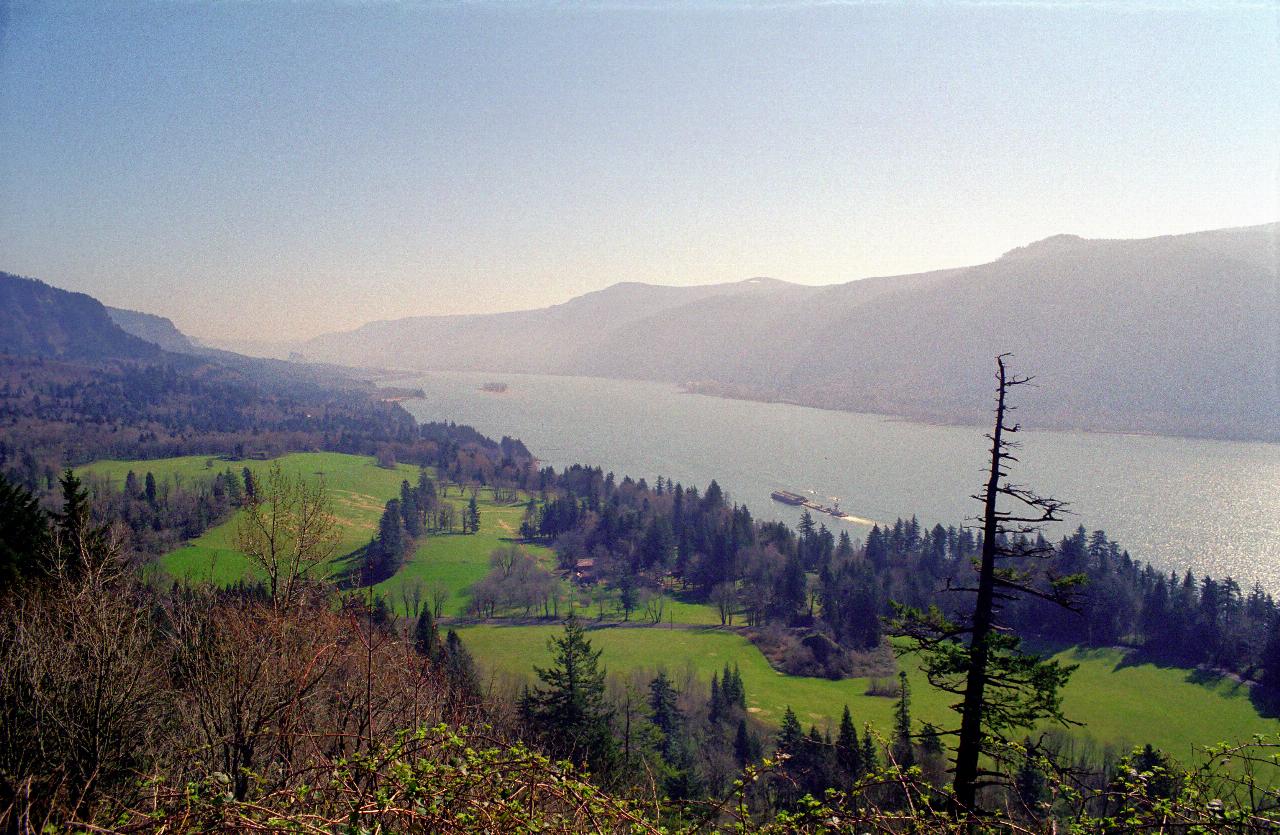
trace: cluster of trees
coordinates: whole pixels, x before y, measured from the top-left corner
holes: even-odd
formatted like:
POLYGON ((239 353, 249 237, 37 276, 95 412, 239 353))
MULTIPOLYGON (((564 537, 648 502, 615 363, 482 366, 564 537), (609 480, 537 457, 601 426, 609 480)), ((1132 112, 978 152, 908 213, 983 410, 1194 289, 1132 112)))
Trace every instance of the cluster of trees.
POLYGON ((412 552, 415 541, 430 531, 453 525, 453 505, 439 500, 435 482, 424 468, 419 473, 416 485, 411 486, 407 479, 401 482, 399 497, 388 500, 379 521, 377 531, 363 551, 359 579, 360 585, 373 585, 394 575, 406 558, 412 552))
POLYGON ((545 617, 556 617, 559 613, 559 605, 563 589, 560 579, 541 565, 536 557, 518 544, 508 544, 495 549, 490 554, 490 572, 471 587, 470 611, 474 616, 491 618, 501 612, 522 612, 525 617, 538 613, 545 617))
POLYGON ((373 585, 394 575, 413 551, 416 543, 420 538, 432 533, 451 533, 459 526, 462 534, 476 534, 481 526, 476 490, 474 487, 466 507, 460 512, 437 491, 437 485, 425 469, 420 470, 416 485, 411 486, 407 480, 401 482, 399 498, 389 499, 380 518, 377 531, 359 558, 359 585, 373 585))
POLYGON ((126 475, 123 488, 104 479, 90 478, 85 482, 92 497, 95 518, 102 522, 116 522, 128 528, 130 546, 138 555, 159 555, 172 550, 184 541, 201 535, 204 531, 226 519, 234 510, 253 498, 256 484, 252 472, 246 467, 237 473, 229 467, 210 476, 187 478, 176 477, 157 479, 151 471, 144 471, 141 477, 131 470, 126 475))
POLYGON ((623 786, 657 782, 664 796, 673 801, 703 800, 725 794, 747 765, 762 761, 766 736, 763 728, 747 714, 746 690, 736 666, 712 675, 709 689, 690 674, 675 679, 665 670, 610 681, 600 663, 600 650, 593 649, 586 627, 571 613, 561 635, 548 639, 552 665, 534 670, 540 685, 525 689, 518 701, 518 716, 528 739, 555 757, 583 764, 606 785, 623 786))
POLYGON ((199 454, 237 459, 274 457, 288 452, 319 450, 388 457, 393 460, 434 467, 458 483, 518 485, 533 477, 532 456, 520 441, 506 437, 497 442, 466 426, 449 423, 418 424, 399 404, 386 400, 373 385, 343 377, 337 370, 221 354, 203 357, 162 354, 155 360, 64 361, 38 357, 4 356, 0 362, 0 474, 40 496, 54 493, 60 469, 104 458, 158 458, 199 454))
MULTIPOLYGON (((540 473, 545 499, 529 502, 521 528, 524 537, 553 545, 564 570, 591 558, 598 578, 618 589, 658 589, 672 579, 697 598, 718 605, 726 625, 739 616, 747 626, 781 625, 793 629, 818 630, 847 651, 866 651, 882 644, 884 618, 894 615, 893 602, 922 609, 935 605, 948 609, 966 605, 973 597, 946 591, 966 584, 983 546, 983 532, 964 527, 922 526, 916 517, 873 528, 861 544, 842 531, 838 536, 806 512, 795 531, 780 523, 755 521, 746 507, 730 503, 715 481, 703 492, 658 478, 655 486, 576 465, 559 474, 544 468, 540 473)), ((1101 530, 1078 529, 1053 543, 1039 535, 999 534, 997 545, 1038 551, 1043 557, 1037 570, 1045 576, 1080 576, 1085 591, 1072 611, 1031 595, 1008 611, 1010 625, 1026 635, 1049 641, 1094 646, 1129 645, 1169 663, 1204 664, 1263 679, 1267 670, 1280 689, 1280 639, 1276 639, 1278 608, 1273 597, 1257 585, 1246 592, 1232 579, 1166 574, 1132 557, 1101 530)), ((839 676, 848 666, 839 652, 816 659, 797 641, 792 668, 839 676)))

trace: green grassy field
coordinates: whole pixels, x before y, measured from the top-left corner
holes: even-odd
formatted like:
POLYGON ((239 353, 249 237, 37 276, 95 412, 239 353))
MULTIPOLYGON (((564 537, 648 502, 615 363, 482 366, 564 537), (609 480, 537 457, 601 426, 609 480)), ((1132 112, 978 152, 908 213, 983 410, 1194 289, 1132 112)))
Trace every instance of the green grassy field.
MULTIPOLYGON (((443 612, 446 616, 456 617, 465 614, 469 599, 468 588, 490 571, 489 556, 494 549, 515 540, 524 512, 524 504, 497 505, 487 498, 483 490, 477 499, 481 522, 479 531, 473 535, 452 534, 432 535, 422 539, 412 556, 394 576, 375 587, 376 591, 388 597, 394 607, 400 610, 400 592, 403 587, 418 582, 427 588, 434 584, 443 585, 450 593, 443 612)), ((544 563, 554 564, 554 556, 549 548, 526 544, 527 549, 538 556, 544 563)), ((466 504, 454 489, 449 500, 460 509, 466 504)))
MULTIPOLYGON (((513 504, 496 504, 488 491, 480 490, 477 500, 482 523, 476 535, 434 534, 420 539, 414 553, 396 575, 375 587, 397 611, 404 613, 401 590, 416 584, 425 591, 437 583, 449 591, 443 614, 455 617, 465 615, 469 601, 468 588, 488 572, 490 552, 516 538, 528 496, 521 494, 513 504)), ((393 470, 378 467, 372 458, 334 453, 295 453, 277 459, 286 473, 311 479, 323 477, 331 495, 342 536, 336 554, 339 559, 368 543, 387 500, 398 496, 402 479, 416 484, 417 468, 404 464, 393 470)), ((235 546, 236 520, 235 516, 160 559, 161 569, 183 582, 208 582, 224 586, 252 576, 253 568, 235 546)), ((79 470, 82 477, 106 480, 110 486, 121 490, 129 470, 141 478, 150 471, 160 483, 209 478, 229 468, 237 474, 246 466, 259 476, 273 463, 265 461, 228 461, 206 456, 188 456, 164 459, 96 462, 79 470)), ((666 615, 678 623, 711 624, 720 622, 713 607, 668 598, 666 615)), ((447 500, 460 512, 468 500, 456 486, 449 488, 447 500)), ((555 562, 549 547, 525 545, 549 567, 555 562)), ((570 593, 583 596, 566 586, 566 604, 570 593)))
MULTIPOLYGON (((418 469, 403 464, 392 470, 378 467, 373 458, 332 453, 295 453, 277 459, 285 473, 310 479, 323 478, 331 496, 341 535, 336 556, 346 555, 367 543, 374 532, 387 500, 398 496, 402 480, 416 483, 418 469)), ((235 516, 161 558, 161 565, 167 573, 185 582, 207 581, 219 584, 231 584, 252 574, 250 563, 235 549, 235 516)), ((122 489, 126 474, 132 469, 140 478, 149 470, 160 483, 175 479, 208 478, 229 467, 237 474, 247 465, 257 476, 265 473, 272 461, 224 461, 204 456, 189 456, 171 459, 96 462, 79 470, 82 475, 104 478, 122 489)))
MULTIPOLYGON (((1242 686, 1224 680, 1196 684, 1187 670, 1158 668, 1151 665, 1124 666, 1121 650, 1069 650, 1058 657, 1080 665, 1066 691, 1064 705, 1069 717, 1086 725, 1071 732, 1079 738, 1090 738, 1123 751, 1136 744, 1151 743, 1176 756, 1189 758, 1193 747, 1247 738, 1256 733, 1280 733, 1280 721, 1259 717, 1242 686)), ((706 681, 726 663, 739 665, 747 691, 749 709, 762 719, 776 724, 789 704, 805 726, 835 724, 844 704, 848 704, 856 723, 868 722, 886 736, 891 729, 894 699, 866 695, 868 679, 831 680, 785 676, 772 669, 758 650, 739 634, 728 630, 614 626, 590 630, 592 645, 603 650, 602 661, 611 671, 654 670, 660 665, 675 673, 689 668, 706 681)), ((533 664, 547 665, 546 639, 560 630, 560 626, 511 626, 477 625, 459 630, 466 644, 489 670, 508 676, 529 675, 533 664)), ((913 718, 943 726, 955 722, 947 709, 949 698, 929 687, 920 672, 908 664, 913 718)))

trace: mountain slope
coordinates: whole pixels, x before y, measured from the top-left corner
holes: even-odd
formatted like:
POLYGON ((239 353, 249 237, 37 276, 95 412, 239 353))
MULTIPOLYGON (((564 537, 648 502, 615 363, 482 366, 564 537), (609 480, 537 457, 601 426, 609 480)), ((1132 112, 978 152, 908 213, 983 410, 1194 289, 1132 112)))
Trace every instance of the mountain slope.
POLYGON ((825 323, 805 344, 808 359, 776 384, 779 395, 823 406, 858 408, 937 419, 978 419, 989 407, 991 356, 1014 351, 1019 368, 1038 375, 1040 388, 1026 396, 1026 407, 1039 424, 1229 437, 1275 438, 1280 404, 1276 329, 1279 313, 1274 253, 1275 225, 1250 235, 1211 233, 1136 241, 1051 240, 1018 250, 993 263, 964 270, 957 278, 903 296, 870 300, 825 323))
POLYGON ((327 335, 310 340, 299 351, 309 360, 421 370, 499 370, 538 373, 579 373, 585 358, 597 349, 602 335, 620 331, 634 323, 710 297, 768 297, 803 288, 769 279, 751 279, 733 284, 673 287, 624 282, 545 309, 494 314, 430 316, 371 323, 348 333, 327 335))
POLYGON ((201 351, 167 318, 152 314, 111 307, 106 307, 108 314, 113 322, 126 332, 159 346, 164 350, 176 353, 195 354, 201 351))
POLYGON ((1260 226, 1136 240, 1090 240, 1063 234, 1016 249, 992 263, 914 275, 872 278, 821 288, 763 280, 689 288, 619 285, 541 310, 485 316, 429 317, 380 323, 311 341, 303 353, 332 361, 424 370, 451 369, 577 374, 677 382, 711 393, 946 421, 986 421, 993 355, 1013 351, 1018 369, 1037 375, 1042 387, 1027 396, 1023 416, 1034 425, 1280 440, 1277 250, 1278 223, 1260 226))
POLYGON ((114 359, 150 359, 161 355, 159 347, 124 331, 114 323, 103 304, 88 295, 61 290, 39 281, 0 272, 0 354, 79 360, 114 359))

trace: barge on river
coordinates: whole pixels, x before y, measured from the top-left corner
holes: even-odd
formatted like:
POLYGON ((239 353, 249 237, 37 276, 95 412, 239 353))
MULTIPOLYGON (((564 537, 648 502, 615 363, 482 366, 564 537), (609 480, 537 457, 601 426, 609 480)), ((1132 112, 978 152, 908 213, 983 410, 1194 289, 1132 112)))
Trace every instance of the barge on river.
POLYGON ((816 501, 801 494, 784 490, 779 490, 771 492, 771 498, 776 501, 787 505, 804 507, 808 509, 835 517, 844 521, 870 525, 871 521, 845 513, 839 507, 838 499, 834 500, 835 504, 829 506, 823 505, 816 501))

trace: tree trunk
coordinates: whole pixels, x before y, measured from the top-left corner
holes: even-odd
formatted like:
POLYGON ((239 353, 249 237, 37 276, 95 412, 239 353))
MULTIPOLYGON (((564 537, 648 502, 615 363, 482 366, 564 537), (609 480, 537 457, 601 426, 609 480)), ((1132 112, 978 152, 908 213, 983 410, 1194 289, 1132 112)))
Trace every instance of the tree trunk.
POLYGON ((992 440, 990 470, 984 497, 983 538, 978 587, 972 623, 969 666, 964 696, 960 731, 955 763, 954 798, 957 814, 964 814, 976 810, 976 795, 982 743, 982 716, 987 675, 988 651, 987 641, 991 633, 993 620, 995 551, 998 537, 997 498, 1002 463, 1005 457, 1003 442, 1007 381, 1003 359, 998 358, 998 384, 996 417, 992 440))

